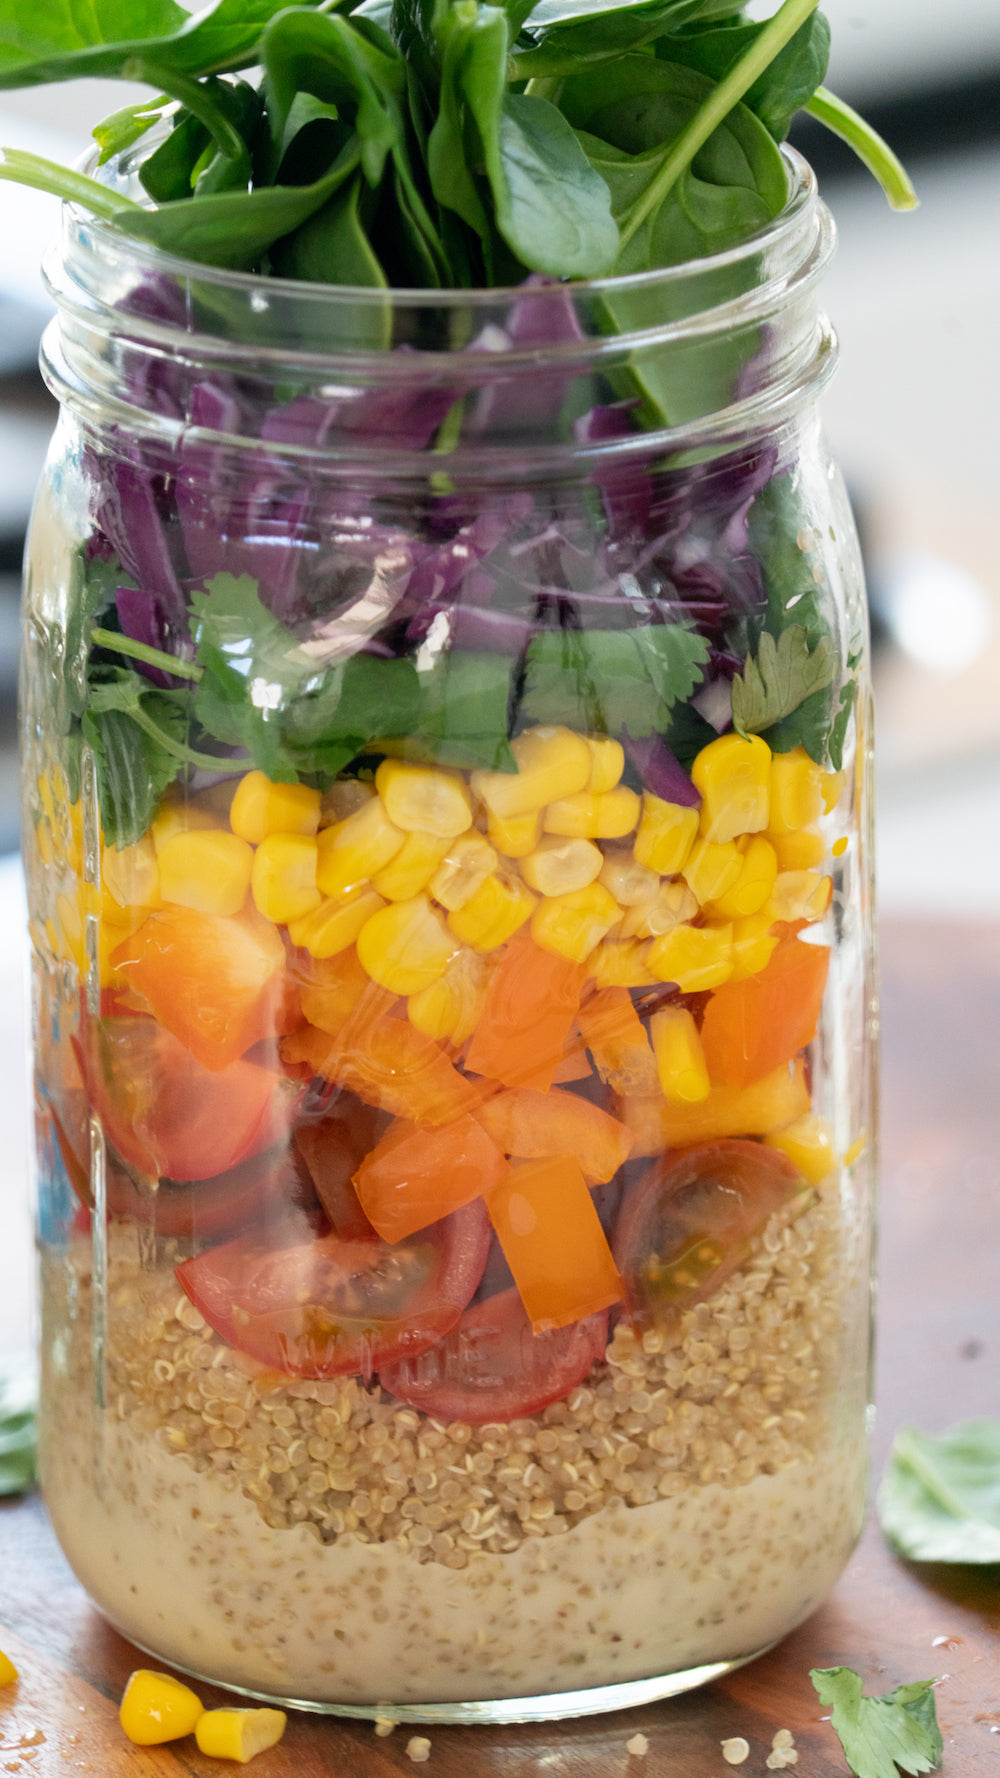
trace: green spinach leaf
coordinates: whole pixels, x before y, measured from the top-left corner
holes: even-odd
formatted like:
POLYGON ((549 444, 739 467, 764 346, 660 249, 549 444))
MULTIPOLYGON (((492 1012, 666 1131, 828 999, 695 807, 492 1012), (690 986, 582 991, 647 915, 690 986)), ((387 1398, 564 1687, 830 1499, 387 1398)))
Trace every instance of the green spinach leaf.
MULTIPOLYGON (((824 79, 829 56, 830 30, 826 16, 817 10, 809 16, 744 94, 742 103, 758 116, 776 142, 784 141, 794 115, 808 103, 824 79)), ((675 33, 657 42, 657 54, 667 61, 691 67, 717 81, 723 78, 762 34, 765 24, 741 24, 675 33)))
POLYGON ((936 1437, 910 1429, 897 1433, 878 1495, 879 1518, 886 1536, 905 1556, 915 1561, 981 1564, 1000 1563, 1000 1421, 972 1420, 936 1437))
POLYGON ((27 1360, 6 1360, 0 1372, 0 1496, 13 1496, 27 1491, 34 1483, 37 1454, 37 1379, 34 1364, 27 1360))
POLYGON ((572 128, 558 109, 542 97, 508 94, 502 103, 496 137, 484 143, 487 172, 493 192, 498 230, 522 264, 533 270, 565 278, 601 277, 612 270, 618 255, 619 235, 611 210, 611 196, 606 182, 588 161, 572 128))

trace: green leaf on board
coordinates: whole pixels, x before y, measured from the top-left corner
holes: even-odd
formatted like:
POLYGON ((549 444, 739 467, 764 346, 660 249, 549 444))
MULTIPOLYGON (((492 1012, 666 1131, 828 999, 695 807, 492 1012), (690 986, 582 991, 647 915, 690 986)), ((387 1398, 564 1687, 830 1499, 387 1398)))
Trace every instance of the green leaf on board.
POLYGON ((878 1511, 883 1530, 895 1547, 913 1561, 983 1564, 1000 1563, 1000 1422, 982 1419, 961 1424, 936 1437, 909 1428, 896 1435, 878 1495, 878 1511))
POLYGON ((914 1682, 897 1688, 886 1696, 864 1697, 862 1678, 849 1667, 811 1670, 810 1677, 821 1703, 830 1709, 832 1722, 851 1772, 858 1778, 896 1778, 905 1773, 913 1778, 941 1767, 944 1745, 936 1719, 932 1680, 914 1682))
POLYGON ((28 1490, 35 1480, 37 1452, 37 1378, 34 1364, 26 1358, 6 1359, 0 1368, 0 1496, 18 1495, 28 1490))

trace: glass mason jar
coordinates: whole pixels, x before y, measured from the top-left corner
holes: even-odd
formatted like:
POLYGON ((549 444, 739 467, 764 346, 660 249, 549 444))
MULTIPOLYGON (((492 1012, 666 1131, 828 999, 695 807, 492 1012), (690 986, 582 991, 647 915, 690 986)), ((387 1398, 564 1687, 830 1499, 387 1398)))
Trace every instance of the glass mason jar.
POLYGON ((43 361, 63 413, 31 525, 23 683, 25 839, 33 951, 44 1368, 44 1497, 69 1561, 108 1618, 134 1642, 183 1669, 252 1694, 360 1715, 498 1720, 574 1714, 670 1694, 745 1662, 814 1610, 842 1570, 862 1521, 868 1400, 872 981, 866 638, 859 554, 842 486, 821 442, 815 404, 836 357, 816 296, 833 233, 807 166, 790 154, 788 209, 764 234, 712 260, 620 280, 475 292, 357 291, 266 281, 169 259, 70 213, 50 273, 59 308, 43 361))

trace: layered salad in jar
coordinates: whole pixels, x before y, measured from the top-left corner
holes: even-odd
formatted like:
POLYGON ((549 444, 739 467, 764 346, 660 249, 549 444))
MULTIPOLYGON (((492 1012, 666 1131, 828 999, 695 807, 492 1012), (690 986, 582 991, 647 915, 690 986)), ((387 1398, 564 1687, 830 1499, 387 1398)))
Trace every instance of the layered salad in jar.
MULTIPOLYGON (((684 1685, 759 1651, 814 1609, 840 1572, 860 1528, 867 1387, 867 1075, 851 1066, 867 1017, 864 624, 849 515, 799 398, 827 346, 807 320, 786 363, 780 319, 740 321, 739 299, 770 274, 765 233, 791 200, 780 142, 799 103, 863 132, 821 88, 827 28, 808 0, 790 0, 763 26, 713 5, 514 11, 461 4, 257 15, 227 49, 197 23, 159 36, 148 76, 161 97, 101 125, 100 179, 8 155, 0 173, 57 189, 101 220, 70 225, 63 342, 46 360, 68 415, 34 522, 24 694, 44 1307, 43 1481, 52 1520, 78 1575, 121 1631, 180 1667, 263 1695, 361 1711, 559 1696, 646 1680, 684 1685), (248 315, 268 315, 267 281, 309 280, 367 287, 351 348, 324 379, 318 320, 257 366, 248 315), (613 280, 705 257, 701 306, 733 320, 660 360, 639 353, 645 287, 613 280), (442 338, 389 298, 403 284, 518 287, 458 346, 464 382, 442 370, 442 338), (115 273, 107 317, 86 281, 104 254, 115 273), (166 250, 239 275, 204 286, 166 250), (569 279, 605 279, 586 314, 594 353, 569 279), (83 392, 102 338, 103 419, 83 392), (467 469, 500 441, 507 476, 467 469), (540 438, 564 451, 549 478, 531 450, 540 438), (381 449, 404 457, 398 486, 372 463, 381 449)), ((68 49, 39 60, 31 80, 89 71, 68 49)))

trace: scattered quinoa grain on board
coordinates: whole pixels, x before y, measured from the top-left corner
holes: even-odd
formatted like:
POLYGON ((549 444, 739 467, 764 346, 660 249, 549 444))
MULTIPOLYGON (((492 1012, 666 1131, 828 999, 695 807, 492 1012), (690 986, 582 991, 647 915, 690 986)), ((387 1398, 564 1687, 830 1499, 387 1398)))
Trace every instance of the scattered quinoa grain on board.
POLYGON ((420 1736, 413 1736, 408 1741, 405 1749, 408 1758, 414 1763, 424 1763, 430 1758, 431 1743, 428 1738, 420 1736))
POLYGON ((649 1740, 643 1733, 637 1733, 626 1742, 626 1749, 630 1756, 638 1758, 645 1757, 649 1749, 649 1740))
POLYGON ((721 1742, 722 1756, 726 1763, 730 1765, 740 1765, 748 1758, 750 1750, 748 1741, 742 1737, 731 1737, 721 1742))
POLYGON ((396 1725, 395 1720, 385 1717, 377 1717, 374 1721, 374 1732, 377 1737, 382 1738, 386 1738, 394 1732, 396 1725))

